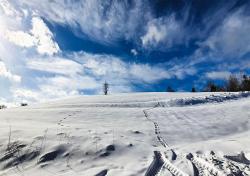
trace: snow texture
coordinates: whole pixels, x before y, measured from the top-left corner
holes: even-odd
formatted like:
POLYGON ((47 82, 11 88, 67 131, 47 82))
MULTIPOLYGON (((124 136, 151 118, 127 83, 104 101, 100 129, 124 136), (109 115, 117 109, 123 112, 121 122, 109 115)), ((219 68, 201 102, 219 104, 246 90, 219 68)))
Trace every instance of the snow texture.
POLYGON ((179 176, 214 175, 230 175, 234 176, 250 175, 250 93, 245 91, 240 93, 135 93, 104 96, 80 96, 22 107, 5 109, 0 111, 0 176, 4 175, 11 176, 23 175, 42 176, 46 175, 97 176, 136 176, 144 175, 148 176, 171 175, 179 176))

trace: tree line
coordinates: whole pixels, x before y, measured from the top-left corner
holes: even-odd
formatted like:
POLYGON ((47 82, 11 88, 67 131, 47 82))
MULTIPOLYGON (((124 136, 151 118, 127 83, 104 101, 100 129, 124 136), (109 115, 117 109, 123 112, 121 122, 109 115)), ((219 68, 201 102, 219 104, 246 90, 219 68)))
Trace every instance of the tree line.
MULTIPOLYGON (((250 91, 250 76, 246 75, 243 75, 240 77, 237 76, 232 74, 233 75, 230 75, 228 79, 223 82, 225 83, 221 85, 217 84, 213 81, 208 81, 204 87, 201 91, 208 92, 231 92, 246 91, 250 91)), ((175 92, 175 90, 170 86, 168 86, 166 90, 168 92, 175 92)), ((197 89, 193 86, 191 90, 191 92, 197 92, 197 89)))

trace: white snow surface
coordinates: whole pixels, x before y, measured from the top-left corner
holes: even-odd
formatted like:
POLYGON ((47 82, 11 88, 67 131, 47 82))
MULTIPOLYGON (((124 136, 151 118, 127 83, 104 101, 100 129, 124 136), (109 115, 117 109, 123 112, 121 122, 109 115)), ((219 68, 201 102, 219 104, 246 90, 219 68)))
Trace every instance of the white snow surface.
POLYGON ((127 94, 82 96, 53 101, 45 103, 35 104, 24 107, 12 108, 0 110, 0 176, 15 176, 19 175, 30 176, 60 175, 81 176, 135 176, 145 175, 149 176, 160 175, 236 175, 240 173, 244 175, 250 175, 249 163, 250 157, 250 92, 236 93, 165 93, 131 93, 127 94), (154 151, 158 152, 160 160, 154 155, 154 151))

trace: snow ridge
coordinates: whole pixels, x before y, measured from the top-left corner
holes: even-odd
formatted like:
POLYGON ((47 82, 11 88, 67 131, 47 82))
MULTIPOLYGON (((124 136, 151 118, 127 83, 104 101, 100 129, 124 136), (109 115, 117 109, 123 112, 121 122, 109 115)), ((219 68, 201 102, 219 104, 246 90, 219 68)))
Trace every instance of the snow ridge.
MULTIPOLYGON (((66 108, 75 108, 94 107, 110 107, 115 108, 113 107, 124 108, 151 108, 156 106, 159 107, 177 107, 195 105, 210 103, 221 103, 226 101, 235 100, 242 98, 245 98, 250 96, 250 92, 239 92, 235 93, 222 93, 219 95, 212 95, 208 96, 183 98, 169 99, 153 101, 134 102, 118 103, 89 103, 71 104, 73 103, 67 104, 57 105, 57 107, 66 108)), ((53 104, 46 108, 56 108, 53 104)))
POLYGON ((195 98, 195 97, 190 98, 174 99, 171 100, 166 103, 162 102, 159 102, 163 107, 168 106, 166 107, 183 106, 194 105, 210 103, 220 103, 226 101, 232 100, 236 100, 241 98, 245 98, 250 96, 250 92, 242 92, 238 93, 226 93, 219 95, 212 95, 204 97, 199 97, 195 98))

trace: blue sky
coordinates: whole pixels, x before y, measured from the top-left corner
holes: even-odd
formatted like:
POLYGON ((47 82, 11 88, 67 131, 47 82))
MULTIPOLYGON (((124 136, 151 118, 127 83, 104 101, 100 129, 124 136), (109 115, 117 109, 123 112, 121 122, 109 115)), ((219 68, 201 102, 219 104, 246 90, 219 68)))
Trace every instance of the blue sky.
POLYGON ((218 82, 226 79, 231 74, 250 73, 250 0, 206 0, 202 1, 196 0, 189 1, 183 0, 126 0, 122 1, 108 0, 64 0, 43 0, 38 3, 34 0, 0 0, 0 101, 5 102, 36 101, 44 101, 51 99, 84 94, 102 94, 102 85, 105 80, 110 83, 111 93, 129 92, 164 91, 168 85, 179 91, 190 91, 193 85, 200 90, 209 79, 218 82))

